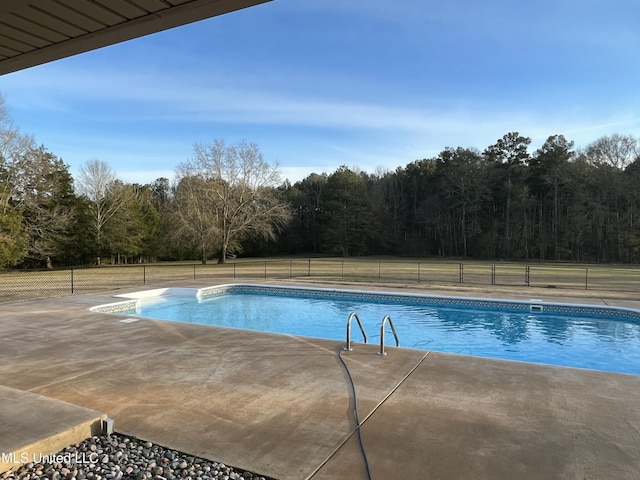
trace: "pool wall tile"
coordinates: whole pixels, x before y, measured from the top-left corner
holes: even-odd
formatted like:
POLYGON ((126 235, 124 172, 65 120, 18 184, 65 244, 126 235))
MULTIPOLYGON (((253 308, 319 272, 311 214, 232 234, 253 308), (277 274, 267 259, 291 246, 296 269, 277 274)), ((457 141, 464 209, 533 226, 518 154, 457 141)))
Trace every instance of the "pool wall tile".
MULTIPOLYGON (((640 311, 621 307, 591 306, 542 302, 538 300, 526 301, 514 301, 457 297, 449 297, 409 294, 370 292, 348 290, 270 286, 247 284, 229 284, 202 288, 193 290, 194 295, 201 301, 226 295, 243 294, 253 294, 277 296, 297 296, 328 299, 336 298, 368 302, 409 303, 416 305, 425 305, 456 308, 487 309, 495 308, 513 312, 529 312, 534 315, 576 315, 594 318, 603 317, 627 321, 640 324, 640 311)), ((93 307, 92 311, 127 315, 137 313, 138 301, 132 300, 93 307)), ((180 294, 185 295, 185 289, 181 289, 180 294)))

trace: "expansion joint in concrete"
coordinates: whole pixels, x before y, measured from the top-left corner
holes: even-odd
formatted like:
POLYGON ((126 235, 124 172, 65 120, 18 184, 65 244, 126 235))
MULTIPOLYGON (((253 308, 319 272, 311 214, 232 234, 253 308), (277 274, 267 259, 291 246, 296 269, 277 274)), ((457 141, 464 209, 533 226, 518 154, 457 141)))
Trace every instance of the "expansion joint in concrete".
MULTIPOLYGON (((355 427, 329 454, 305 479, 306 480, 311 480, 317 473, 324 466, 335 456, 354 435, 359 432, 362 427, 367 421, 391 396, 424 361, 429 355, 431 351, 427 351, 424 355, 394 386, 381 401, 378 402, 365 418, 358 423, 355 427)), ((352 385, 352 386, 355 391, 355 385, 352 385)), ((355 407, 357 410, 357 405, 355 407)))

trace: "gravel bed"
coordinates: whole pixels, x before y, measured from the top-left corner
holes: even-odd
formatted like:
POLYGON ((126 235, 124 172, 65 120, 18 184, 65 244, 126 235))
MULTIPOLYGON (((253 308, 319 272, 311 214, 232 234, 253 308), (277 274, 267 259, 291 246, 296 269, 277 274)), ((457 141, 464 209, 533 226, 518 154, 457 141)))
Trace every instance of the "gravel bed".
POLYGON ((118 433, 108 435, 91 437, 81 443, 73 445, 54 455, 33 455, 28 458, 29 462, 8 472, 0 473, 0 480, 182 480, 274 480, 274 479, 187 454, 118 433))

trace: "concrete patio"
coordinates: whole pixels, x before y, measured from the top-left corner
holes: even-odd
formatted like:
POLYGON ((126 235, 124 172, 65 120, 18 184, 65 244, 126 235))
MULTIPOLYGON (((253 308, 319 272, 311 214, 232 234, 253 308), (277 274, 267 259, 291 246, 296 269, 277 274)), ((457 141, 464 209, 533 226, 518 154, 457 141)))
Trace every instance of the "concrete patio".
MULTIPOLYGON (((106 414, 115 420, 115 431, 284 480, 303 479, 367 478, 353 413, 354 401, 346 371, 338 358, 343 342, 142 319, 131 323, 122 323, 123 317, 89 312, 89 307, 114 301, 112 295, 121 291, 0 305, 0 448, 4 452, 18 451, 48 424, 53 434, 62 435, 61 423, 77 430, 81 420, 92 425, 106 414), (45 406, 35 409, 46 415, 32 415, 24 407, 29 400, 45 406), (80 407, 73 416, 67 410, 71 404, 80 407), (61 416, 60 409, 67 411, 68 421, 61 416)), ((494 360, 416 350, 388 348, 387 357, 377 356, 377 346, 356 344, 353 351, 341 353, 354 380, 364 443, 374 478, 489 479, 640 479, 640 376, 625 375, 494 360)), ((179 286, 209 286, 184 281, 179 286)), ((636 301, 619 303, 638 308, 636 301)), ((89 425, 78 430, 87 437, 89 425)))

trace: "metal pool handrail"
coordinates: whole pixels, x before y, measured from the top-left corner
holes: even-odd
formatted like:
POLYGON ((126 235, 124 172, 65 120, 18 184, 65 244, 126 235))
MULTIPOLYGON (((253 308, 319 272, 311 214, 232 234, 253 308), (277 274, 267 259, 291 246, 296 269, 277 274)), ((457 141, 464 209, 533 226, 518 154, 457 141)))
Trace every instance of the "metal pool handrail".
POLYGON ((390 326, 396 342, 396 347, 399 347, 399 341, 397 333, 390 316, 386 315, 382 321, 380 332, 380 351, 377 353, 380 355, 387 355, 384 349, 384 345, 385 325, 388 320, 390 326))
POLYGON ((361 332, 364 338, 364 343, 367 344, 367 337, 361 322, 356 312, 352 312, 348 317, 346 333, 346 344, 343 349, 346 351, 352 351, 351 344, 351 321, 354 317, 357 322, 361 332))

